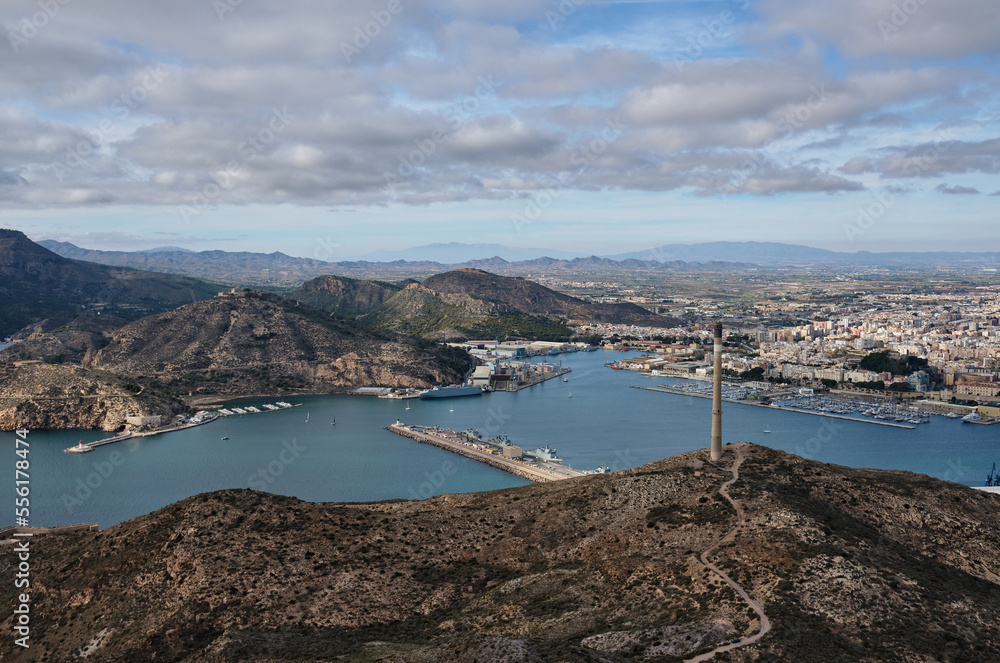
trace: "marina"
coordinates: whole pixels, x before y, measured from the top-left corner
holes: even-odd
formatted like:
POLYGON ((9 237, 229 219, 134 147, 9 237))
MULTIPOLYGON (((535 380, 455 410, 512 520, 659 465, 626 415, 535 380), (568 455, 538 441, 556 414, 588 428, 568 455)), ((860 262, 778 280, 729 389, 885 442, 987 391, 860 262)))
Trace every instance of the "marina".
MULTIPOLYGON (((192 417, 183 419, 180 423, 147 431, 126 431, 111 437, 85 443, 81 440, 77 445, 66 448, 63 452, 74 454, 87 453, 99 447, 131 439, 146 437, 184 430, 204 425, 224 417, 268 412, 302 406, 300 404, 294 404, 283 402, 278 402, 274 405, 263 404, 264 410, 254 406, 248 406, 244 408, 234 407, 230 409, 222 408, 215 412, 199 411, 192 417)), ((222 439, 230 439, 226 436, 222 439)))
MULTIPOLYGON (((849 416, 845 413, 852 410, 840 410, 830 411, 830 407, 824 410, 812 409, 794 406, 800 402, 794 399, 786 399, 782 401, 765 403, 758 400, 734 397, 731 390, 724 393, 722 401, 752 406, 777 409, 784 411, 840 419, 860 423, 877 425, 912 430, 916 428, 916 424, 927 422, 919 419, 908 418, 898 415, 901 419, 912 423, 905 423, 849 416)), ((702 398, 711 399, 710 386, 700 385, 692 385, 681 388, 671 385, 662 384, 655 387, 644 387, 632 386, 644 390, 702 398)))

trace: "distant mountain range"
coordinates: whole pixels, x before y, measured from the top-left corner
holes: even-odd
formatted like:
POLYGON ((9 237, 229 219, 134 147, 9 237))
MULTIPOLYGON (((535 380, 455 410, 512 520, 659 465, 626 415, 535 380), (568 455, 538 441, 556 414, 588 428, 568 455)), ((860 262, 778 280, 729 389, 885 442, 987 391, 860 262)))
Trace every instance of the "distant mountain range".
POLYGON ((87 306, 106 315, 113 314, 128 321, 152 313, 158 313, 184 304, 209 298, 218 293, 219 287, 199 279, 86 262, 63 257, 33 242, 19 231, 0 229, 0 339, 36 322, 49 318, 65 318, 69 320, 81 315, 87 306))
POLYGON ((610 260, 622 261, 631 260, 665 262, 681 261, 702 263, 710 261, 753 263, 762 267, 782 267, 800 265, 846 265, 893 267, 957 266, 962 265, 997 266, 1000 262, 1000 252, 876 252, 861 251, 853 253, 838 252, 801 245, 767 242, 732 242, 720 241, 694 244, 669 244, 645 250, 606 256, 610 260))
POLYGON ((132 252, 95 250, 78 247, 70 243, 51 240, 43 240, 37 243, 62 257, 90 262, 211 279, 234 285, 296 285, 305 280, 332 271, 331 263, 319 260, 292 257, 282 253, 227 252, 218 250, 195 252, 175 247, 132 252))
POLYGON ((279 252, 269 254, 246 252, 167 250, 136 252, 92 250, 53 240, 41 240, 38 244, 61 256, 71 259, 209 279, 233 285, 268 286, 298 286, 307 280, 323 275, 331 274, 366 279, 372 278, 396 280, 425 277, 451 270, 467 268, 478 269, 511 276, 535 276, 545 274, 597 273, 618 272, 736 270, 756 267, 748 262, 722 262, 688 263, 680 260, 668 261, 626 259, 615 260, 593 256, 587 257, 561 258, 546 256, 529 260, 509 261, 499 256, 456 263, 397 260, 389 262, 359 261, 327 262, 313 259, 292 257, 279 252))
POLYGON ((385 250, 377 251, 352 259, 357 261, 376 262, 391 262, 401 260, 411 262, 435 262, 443 264, 456 264, 497 257, 509 262, 525 261, 544 257, 569 260, 576 258, 586 257, 587 253, 571 252, 540 248, 528 248, 510 247, 499 244, 468 244, 452 242, 448 243, 437 243, 400 250, 385 250))
POLYGON ((159 247, 141 250, 137 252, 142 253, 157 253, 172 252, 191 253, 195 253, 195 251, 181 247, 171 246, 165 247, 159 247))
MULTIPOLYGON (((585 253, 539 248, 517 248, 496 244, 465 244, 461 243, 433 244, 394 251, 379 251, 360 257, 356 261, 383 263, 399 261, 414 262, 434 262, 450 266, 486 267, 499 261, 507 268, 537 266, 555 266, 559 269, 571 269, 575 267, 615 267, 614 263, 630 261, 669 264, 673 267, 690 267, 689 262, 719 266, 723 263, 738 263, 733 267, 741 267, 750 263, 762 267, 780 267, 800 265, 824 265, 923 266, 946 262, 993 264, 1000 261, 1000 253, 954 252, 839 252, 802 245, 773 242, 739 242, 717 241, 691 244, 668 244, 648 249, 617 254, 590 255, 585 253), (597 264, 594 259, 606 259, 609 263, 597 264)), ((624 268, 640 267, 634 263, 624 268)))
POLYGON ((733 242, 719 241, 714 242, 691 244, 669 244, 645 250, 605 256, 612 260, 633 260, 663 262, 682 260, 687 262, 730 261, 759 263, 763 265, 781 265, 824 262, 842 262, 853 254, 841 253, 800 245, 769 242, 733 242))
POLYGON ((207 279, 232 285, 296 287, 310 279, 329 274, 364 279, 401 280, 414 278, 421 279, 447 271, 469 268, 510 276, 527 276, 656 272, 716 272, 798 267, 864 267, 913 268, 1000 267, 1000 253, 915 252, 857 253, 838 252, 799 245, 768 242, 716 242, 696 244, 668 244, 646 250, 607 256, 568 257, 566 252, 551 251, 552 255, 511 261, 499 255, 506 251, 536 253, 546 249, 515 249, 493 244, 468 245, 455 243, 415 247, 404 252, 381 252, 385 258, 401 253, 417 258, 426 249, 440 247, 439 257, 448 262, 398 259, 387 261, 362 260, 333 262, 289 256, 282 253, 227 252, 218 250, 195 252, 171 246, 140 252, 90 250, 54 240, 42 240, 38 244, 66 258, 207 279), (454 262, 460 258, 495 251, 491 257, 454 262))

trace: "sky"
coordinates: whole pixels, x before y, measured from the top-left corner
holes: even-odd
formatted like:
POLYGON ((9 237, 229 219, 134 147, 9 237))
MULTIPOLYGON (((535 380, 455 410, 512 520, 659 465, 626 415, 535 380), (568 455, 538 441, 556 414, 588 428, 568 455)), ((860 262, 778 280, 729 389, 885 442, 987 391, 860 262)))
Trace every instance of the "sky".
POLYGON ((88 248, 132 250, 171 245, 195 249, 272 251, 330 260, 436 242, 493 243, 607 254, 663 245, 717 240, 789 242, 843 251, 941 250, 1000 251, 1000 4, 995 0, 504 0, 353 0, 345 3, 310 0, 5 0, 0 7, 0 227, 20 229, 34 239, 57 239, 88 248))

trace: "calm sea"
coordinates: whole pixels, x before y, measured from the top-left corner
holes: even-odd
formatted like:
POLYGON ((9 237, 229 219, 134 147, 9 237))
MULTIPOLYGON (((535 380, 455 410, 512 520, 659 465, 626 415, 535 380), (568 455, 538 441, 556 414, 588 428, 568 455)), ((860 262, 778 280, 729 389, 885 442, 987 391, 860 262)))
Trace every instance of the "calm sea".
MULTIPOLYGON (((480 463, 390 433, 383 428, 396 421, 428 425, 438 424, 457 430, 474 427, 489 437, 506 432, 514 442, 529 449, 549 443, 570 466, 585 470, 605 464, 618 471, 708 445, 710 426, 710 400, 632 389, 630 385, 651 386, 671 379, 643 379, 636 373, 606 369, 604 362, 631 355, 599 351, 556 356, 573 370, 567 383, 558 378, 516 393, 497 393, 471 398, 397 401, 355 396, 286 398, 301 408, 229 418, 190 430, 105 446, 86 454, 64 454, 64 447, 107 436, 99 431, 40 431, 30 433, 31 524, 45 526, 95 521, 103 528, 152 511, 195 494, 225 488, 258 488, 311 501, 366 501, 397 498, 410 499, 444 493, 482 491, 521 485, 527 482, 480 463)), ((913 431, 728 403, 724 405, 724 441, 750 441, 819 460, 850 466, 910 470, 970 485, 983 485, 991 464, 1000 460, 1000 426, 971 425, 937 416, 913 431)), ((6 460, 9 503, 0 524, 13 524, 15 434, 0 433, 6 460)), ((279 399, 243 399, 232 404, 259 404, 279 399)))

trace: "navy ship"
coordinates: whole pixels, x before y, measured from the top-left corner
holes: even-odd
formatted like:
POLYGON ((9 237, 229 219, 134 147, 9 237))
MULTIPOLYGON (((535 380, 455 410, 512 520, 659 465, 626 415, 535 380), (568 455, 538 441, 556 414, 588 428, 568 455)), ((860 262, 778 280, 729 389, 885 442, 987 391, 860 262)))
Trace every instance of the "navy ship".
POLYGON ((506 433, 501 436, 499 436, 488 441, 488 445, 489 444, 500 447, 513 446, 513 443, 509 439, 506 433))
POLYGON ((524 455, 543 461, 554 463, 561 463, 562 459, 556 455, 556 449, 550 448, 547 444, 541 448, 533 450, 528 450, 524 451, 524 455))
POLYGON ((436 387, 420 392, 419 397, 423 399, 445 398, 480 395, 484 392, 480 386, 452 386, 450 387, 436 387))

